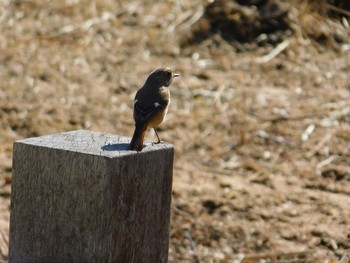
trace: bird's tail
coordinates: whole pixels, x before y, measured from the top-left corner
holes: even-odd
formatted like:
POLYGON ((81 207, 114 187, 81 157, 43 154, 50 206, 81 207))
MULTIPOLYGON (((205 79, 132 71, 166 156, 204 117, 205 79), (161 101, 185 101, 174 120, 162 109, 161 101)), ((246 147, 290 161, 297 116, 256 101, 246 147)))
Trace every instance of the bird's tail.
POLYGON ((135 126, 135 130, 131 141, 128 148, 130 150, 134 150, 141 151, 143 147, 143 143, 147 128, 147 125, 143 124, 136 124, 135 126))

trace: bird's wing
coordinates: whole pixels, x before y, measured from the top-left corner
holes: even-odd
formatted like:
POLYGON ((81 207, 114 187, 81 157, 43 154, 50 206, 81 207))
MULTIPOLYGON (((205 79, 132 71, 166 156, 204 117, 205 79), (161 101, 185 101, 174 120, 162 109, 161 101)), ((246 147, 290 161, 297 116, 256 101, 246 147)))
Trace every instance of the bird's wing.
POLYGON ((144 107, 136 100, 134 104, 134 113, 135 121, 138 123, 145 123, 153 116, 158 112, 166 107, 166 105, 163 105, 157 102, 154 103, 147 107, 144 107))

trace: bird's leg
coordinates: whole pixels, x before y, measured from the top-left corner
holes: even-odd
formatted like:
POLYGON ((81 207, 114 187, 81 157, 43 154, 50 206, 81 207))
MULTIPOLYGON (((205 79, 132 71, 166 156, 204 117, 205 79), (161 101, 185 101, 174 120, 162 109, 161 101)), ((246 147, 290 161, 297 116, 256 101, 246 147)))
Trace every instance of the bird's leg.
POLYGON ((161 141, 158 135, 156 128, 155 127, 153 128, 158 139, 159 140, 155 143, 157 144, 161 143, 161 141))

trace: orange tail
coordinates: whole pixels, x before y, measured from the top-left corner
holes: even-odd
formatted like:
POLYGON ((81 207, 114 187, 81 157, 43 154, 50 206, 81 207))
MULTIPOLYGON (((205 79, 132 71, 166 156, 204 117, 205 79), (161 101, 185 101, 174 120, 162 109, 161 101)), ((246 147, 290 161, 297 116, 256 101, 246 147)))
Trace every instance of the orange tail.
POLYGON ((147 125, 140 125, 136 124, 134 133, 131 141, 128 148, 130 150, 134 150, 141 151, 143 147, 143 143, 147 128, 147 125))

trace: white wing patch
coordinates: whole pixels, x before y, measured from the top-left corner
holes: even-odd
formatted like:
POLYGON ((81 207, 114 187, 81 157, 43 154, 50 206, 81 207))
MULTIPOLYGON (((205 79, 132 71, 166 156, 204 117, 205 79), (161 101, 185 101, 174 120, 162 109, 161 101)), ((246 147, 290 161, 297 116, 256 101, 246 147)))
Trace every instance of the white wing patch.
POLYGON ((156 108, 160 106, 161 105, 157 102, 154 103, 154 104, 156 108))
POLYGON ((134 101, 134 103, 135 105, 138 101, 136 98, 134 101))

